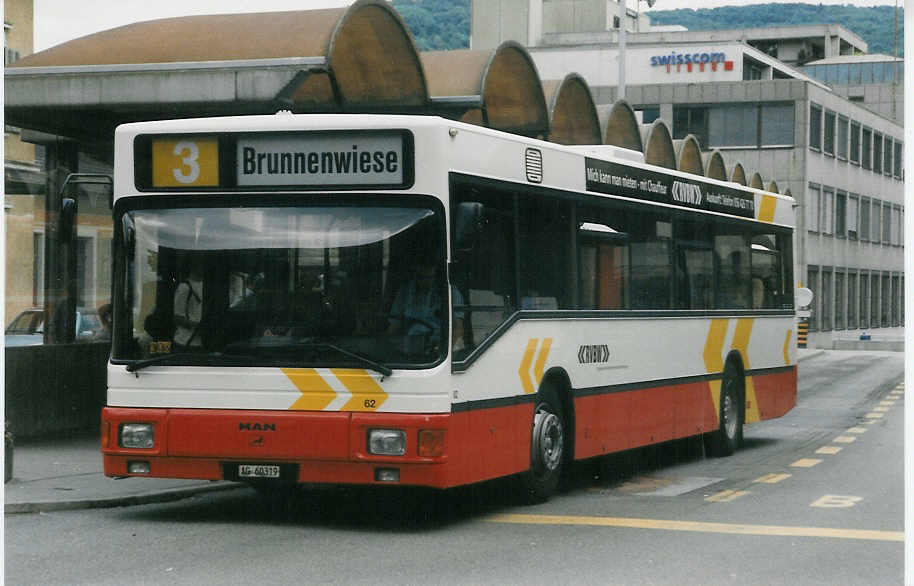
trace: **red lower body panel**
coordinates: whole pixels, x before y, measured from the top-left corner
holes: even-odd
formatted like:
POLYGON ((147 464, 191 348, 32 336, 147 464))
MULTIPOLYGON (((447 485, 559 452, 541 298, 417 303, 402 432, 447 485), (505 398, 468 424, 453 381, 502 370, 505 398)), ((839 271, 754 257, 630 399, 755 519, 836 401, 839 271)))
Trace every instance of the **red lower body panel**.
MULTIPOLYGON (((243 463, 293 464, 297 469, 297 483, 387 484, 376 479, 377 469, 397 469, 401 484, 446 488, 518 473, 529 469, 533 402, 525 401, 514 405, 456 411, 448 414, 416 414, 186 409, 105 408, 102 413, 102 449, 106 476, 128 476, 128 462, 148 462, 150 472, 145 476, 220 480, 226 478, 226 471, 243 463), (400 429, 406 432, 406 453, 401 456, 379 456, 368 453, 367 434, 371 428, 400 429), (118 434, 122 423, 152 423, 155 427, 155 442, 151 449, 119 448, 118 434), (436 455, 419 454, 420 430, 443 432, 443 449, 436 455)), ((574 458, 578 460, 712 431, 718 428, 718 415, 709 381, 705 381, 579 396, 574 399, 574 458)), ((796 405, 796 367, 787 370, 752 375, 760 419, 779 417, 796 405)))

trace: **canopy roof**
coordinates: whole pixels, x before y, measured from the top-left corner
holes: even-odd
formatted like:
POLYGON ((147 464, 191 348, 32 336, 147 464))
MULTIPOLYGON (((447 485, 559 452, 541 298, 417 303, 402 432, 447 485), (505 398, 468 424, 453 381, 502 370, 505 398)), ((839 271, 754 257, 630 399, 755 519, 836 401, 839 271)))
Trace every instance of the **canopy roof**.
POLYGON ((560 81, 553 80, 544 82, 544 90, 549 108, 550 124, 549 140, 556 143, 582 145, 601 143, 600 122, 590 89, 583 77, 572 72, 560 81))

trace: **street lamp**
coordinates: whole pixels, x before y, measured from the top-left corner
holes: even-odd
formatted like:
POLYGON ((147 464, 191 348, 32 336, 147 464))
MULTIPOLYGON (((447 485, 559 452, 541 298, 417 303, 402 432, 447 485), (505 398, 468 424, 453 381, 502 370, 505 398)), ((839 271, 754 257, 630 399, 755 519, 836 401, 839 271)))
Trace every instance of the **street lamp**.
MULTIPOLYGON (((625 99, 625 73, 626 29, 625 23, 627 15, 627 0, 619 0, 619 73, 617 99, 625 99)), ((649 8, 655 4, 657 0, 645 0, 649 8)), ((635 0, 637 6, 641 0, 635 0)))

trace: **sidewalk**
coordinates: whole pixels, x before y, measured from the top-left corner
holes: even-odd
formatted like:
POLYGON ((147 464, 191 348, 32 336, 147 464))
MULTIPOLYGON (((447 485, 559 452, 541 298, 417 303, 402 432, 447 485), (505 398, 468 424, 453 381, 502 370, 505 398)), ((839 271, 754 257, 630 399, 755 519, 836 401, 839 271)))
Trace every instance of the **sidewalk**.
MULTIPOLYGON (((203 492, 238 488, 238 483, 194 480, 139 478, 112 479, 104 476, 97 434, 83 434, 72 437, 53 440, 24 441, 14 447, 13 479, 5 485, 4 510, 6 514, 45 512, 50 511, 124 506, 178 500, 203 492)), ((825 349, 798 349, 798 362, 823 354, 825 349)))
POLYGON ((232 489, 238 487, 237 483, 193 480, 142 478, 113 479, 104 476, 98 436, 85 434, 53 440, 33 440, 14 445, 13 479, 4 486, 4 510, 6 514, 123 506, 176 500, 207 491, 232 489))

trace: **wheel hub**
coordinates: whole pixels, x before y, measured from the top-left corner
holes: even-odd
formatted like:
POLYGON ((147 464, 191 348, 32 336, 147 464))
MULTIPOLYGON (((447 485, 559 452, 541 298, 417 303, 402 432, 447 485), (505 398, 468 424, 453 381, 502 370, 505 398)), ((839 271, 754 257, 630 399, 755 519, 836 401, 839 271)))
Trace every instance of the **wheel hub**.
POLYGON ((541 410, 536 413, 534 421, 534 431, 533 435, 535 462, 538 471, 552 471, 559 468, 561 461, 563 449, 563 439, 562 424, 560 418, 555 414, 545 410, 541 410))

